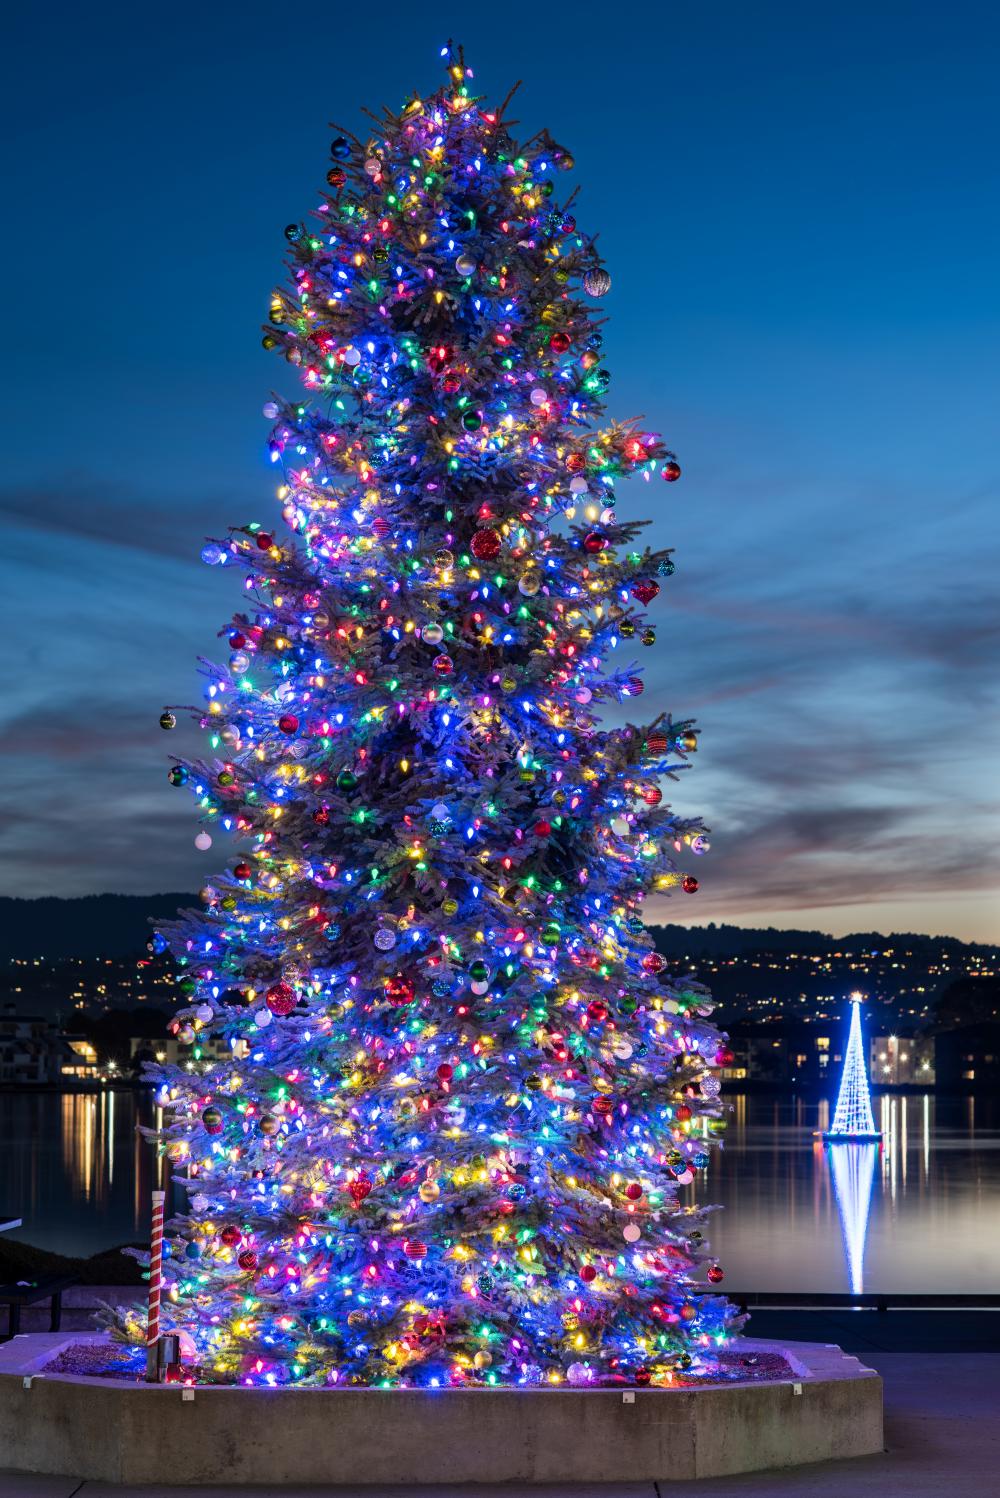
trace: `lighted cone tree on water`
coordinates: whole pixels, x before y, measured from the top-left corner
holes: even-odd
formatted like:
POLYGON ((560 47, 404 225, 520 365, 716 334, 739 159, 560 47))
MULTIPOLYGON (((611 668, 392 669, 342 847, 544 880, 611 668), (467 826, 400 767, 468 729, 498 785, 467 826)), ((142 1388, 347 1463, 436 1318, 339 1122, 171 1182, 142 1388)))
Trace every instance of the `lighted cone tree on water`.
POLYGON ((597 712, 643 690, 630 649, 655 637, 643 613, 674 569, 668 554, 639 547, 640 524, 616 520, 618 478, 677 479, 680 469, 660 438, 631 422, 598 426, 608 381, 593 304, 611 285, 591 240, 558 203, 554 180, 572 160, 545 132, 518 146, 503 115, 476 98, 465 65, 451 57, 446 87, 381 119, 366 141, 338 133, 325 195, 308 227, 289 225, 291 279, 273 298, 265 342, 299 370, 307 397, 268 405, 285 533, 250 524, 205 549, 205 560, 245 569, 246 608, 228 628, 229 661, 206 669, 208 759, 172 768, 170 780, 193 788, 205 829, 234 836, 230 867, 158 941, 178 959, 193 1006, 179 1021, 194 1064, 154 1069, 169 1119, 160 1138, 191 1195, 169 1230, 167 1317, 191 1337, 200 1376, 232 1381, 408 1385, 655 1382, 709 1368, 734 1314, 703 1282, 721 1279, 702 1237, 706 1214, 681 1190, 706 1169, 721 1121, 717 1066, 726 1059, 703 987, 667 977, 641 918, 646 893, 696 891, 688 856, 705 850, 702 828, 665 805, 657 779, 682 768, 697 742, 689 722, 600 730, 597 712), (201 1050, 210 1036, 222 1038, 224 1062, 201 1050))

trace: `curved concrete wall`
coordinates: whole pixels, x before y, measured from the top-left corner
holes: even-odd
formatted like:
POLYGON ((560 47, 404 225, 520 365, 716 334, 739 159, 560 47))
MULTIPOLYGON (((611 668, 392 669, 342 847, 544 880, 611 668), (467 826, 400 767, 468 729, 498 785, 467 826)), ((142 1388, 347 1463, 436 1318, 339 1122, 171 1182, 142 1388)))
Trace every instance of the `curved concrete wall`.
MULTIPOLYGON (((835 1348, 800 1343, 781 1348, 796 1372, 795 1382, 734 1384, 690 1390, 284 1390, 197 1388, 147 1386, 39 1373, 58 1346, 82 1339, 57 1335, 20 1337, 0 1349, 0 1465, 22 1471, 131 1484, 320 1484, 617 1482, 690 1479, 868 1454, 883 1450, 881 1378, 835 1348)), ((749 1345, 779 1351, 777 1344, 758 1342, 749 1345)))

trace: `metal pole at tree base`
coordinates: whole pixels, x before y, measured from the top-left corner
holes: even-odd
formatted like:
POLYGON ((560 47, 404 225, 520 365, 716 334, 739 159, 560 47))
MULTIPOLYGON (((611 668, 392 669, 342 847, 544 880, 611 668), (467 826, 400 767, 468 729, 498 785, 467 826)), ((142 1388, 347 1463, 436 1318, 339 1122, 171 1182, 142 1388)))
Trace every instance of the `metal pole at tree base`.
POLYGON ((162 1272, 162 1243, 165 1190, 153 1190, 152 1195, 152 1224, 149 1278, 149 1292, 146 1341, 146 1381, 155 1382, 160 1381, 160 1371, 158 1365, 158 1346, 160 1331, 160 1303, 162 1272))

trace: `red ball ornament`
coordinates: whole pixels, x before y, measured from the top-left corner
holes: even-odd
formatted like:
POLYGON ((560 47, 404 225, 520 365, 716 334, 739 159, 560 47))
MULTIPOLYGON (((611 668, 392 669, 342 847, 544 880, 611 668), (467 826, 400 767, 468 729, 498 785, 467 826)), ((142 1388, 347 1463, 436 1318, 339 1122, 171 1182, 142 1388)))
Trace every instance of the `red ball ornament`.
POLYGON ((459 375, 453 372, 449 372, 444 375, 442 382, 442 387, 445 392, 449 394, 457 393, 461 386, 461 379, 459 375))
POLYGON ((642 967, 648 973, 653 974, 660 973, 666 964, 665 960, 661 954, 655 951, 646 954, 642 960, 642 967))
POLYGON ((266 551, 270 550, 274 543, 273 538, 270 534, 263 532, 258 532, 255 538, 257 547, 262 551, 266 551))
POLYGON ((339 191, 347 183, 347 175, 343 168, 337 167, 333 167, 327 173, 327 180, 330 186, 339 191))
POLYGON ((603 1095, 596 1098, 592 1105, 594 1112, 600 1116, 607 1117, 612 1114, 614 1106, 612 1099, 603 1095))
POLYGON ((550 346, 555 353, 562 354, 568 351, 571 345, 571 339, 569 335, 562 331, 557 331, 552 334, 549 340, 550 346))
POLYGON ((500 554, 502 542, 499 532, 489 526, 478 530, 474 533, 471 542, 471 551, 476 558, 482 560, 493 560, 500 554))
POLYGON ((405 1239, 402 1246, 404 1254, 410 1259, 414 1261, 419 1261, 425 1258, 427 1253, 427 1245, 418 1240, 405 1239))
POLYGON ((377 538, 382 539, 389 535, 391 528, 389 522, 383 517, 376 517, 372 523, 372 529, 373 533, 377 538))
POLYGON ((547 837, 551 834, 552 828, 549 822, 543 820, 536 823, 533 830, 535 835, 542 838, 547 837))
POLYGON ((643 1387, 650 1384, 652 1375, 649 1369, 645 1367, 640 1367, 635 1370, 634 1377, 634 1382, 638 1385, 643 1387))
POLYGON ((383 988, 386 999, 391 1003, 404 1004, 412 1002, 415 995, 415 990, 413 982, 399 974, 384 980, 383 988))
POLYGON ((608 1008, 604 1003, 598 1000, 594 1000, 589 1003, 587 1007, 587 1014, 589 1019, 594 1023, 601 1023, 608 1018, 608 1008))
POLYGON ((437 1067, 437 1077, 442 1084, 446 1084, 450 1082, 454 1075, 454 1068, 448 1063, 443 1063, 437 1067))
POLYGON ((278 727, 281 732, 287 735, 293 735, 297 730, 299 726, 299 718, 291 713, 281 715, 278 720, 278 727))
POLYGON ((246 643, 246 636, 238 630, 233 630, 229 636, 229 644, 234 650, 241 649, 246 643))
POLYGON ((433 667, 437 674, 444 676, 450 675, 454 670, 454 664, 451 658, 445 654, 441 654, 434 658, 433 667))
POLYGON ((717 1265, 712 1265, 707 1271, 707 1278, 712 1283, 720 1283, 724 1278, 724 1272, 721 1267, 717 1265))
POLYGON ((662 791, 656 786, 647 786, 642 793, 643 799, 647 805, 654 807, 660 804, 662 800, 662 791))
POLYGON ((697 1308, 691 1303, 684 1303, 680 1309, 680 1315, 682 1320, 689 1322, 695 1320, 697 1316, 697 1308))
POLYGON ((644 605, 649 603, 657 596, 660 590, 659 585, 651 579, 642 579, 632 585, 631 590, 632 595, 644 605))
POLYGON ((248 1249, 243 1251, 238 1255, 237 1262, 240 1269, 249 1272, 256 1269, 258 1262, 258 1257, 255 1251, 248 1249))
POLYGON ((695 893, 699 888, 699 881, 695 876, 689 875, 685 875, 682 881, 682 888, 684 892, 691 894, 695 893))
POLYGON ((565 467, 570 473, 577 474, 583 471, 586 465, 586 458, 581 454, 576 452, 572 452, 565 458, 565 467))
POLYGON ((727 1067, 732 1065, 735 1059, 735 1053, 727 1047, 723 1047, 718 1050, 715 1056, 715 1064, 721 1067, 727 1067))
POLYGON ((667 753, 669 746, 669 741, 666 735, 654 733, 648 736, 644 745, 644 751, 649 757, 658 758, 667 753))
POLYGON ((580 1278, 584 1283, 591 1283, 596 1280, 598 1271, 593 1265, 587 1264, 582 1266, 579 1272, 580 1278))
POLYGON ((583 543, 583 547, 586 552, 590 554, 598 554, 607 548, 608 542, 606 537, 597 532, 590 532, 584 538, 583 543))
POLYGON ((681 1103, 675 1108, 675 1116, 678 1121, 684 1122, 689 1120, 692 1116, 692 1109, 686 1104, 681 1103))
POLYGON ((681 469, 679 464, 674 460, 670 460, 665 465, 662 471, 662 476, 665 481, 670 482, 676 481, 681 475, 681 469))
POLYGON ((626 1188, 625 1193, 629 1200, 634 1201, 638 1201, 643 1196, 643 1187, 638 1182, 632 1182, 626 1188))
POLYGON ((220 1232, 220 1240, 223 1245, 227 1247, 234 1247, 241 1241, 242 1235, 241 1231, 236 1225, 227 1225, 220 1232))
POLYGON ((245 862, 240 862, 233 866, 233 876, 238 880, 244 881, 250 879, 252 875, 252 869, 250 864, 245 862))
POLYGON ((296 1005, 296 995, 291 986, 286 983, 282 982, 273 986, 266 991, 265 1000, 268 1009, 277 1017, 284 1017, 291 1013, 296 1005))

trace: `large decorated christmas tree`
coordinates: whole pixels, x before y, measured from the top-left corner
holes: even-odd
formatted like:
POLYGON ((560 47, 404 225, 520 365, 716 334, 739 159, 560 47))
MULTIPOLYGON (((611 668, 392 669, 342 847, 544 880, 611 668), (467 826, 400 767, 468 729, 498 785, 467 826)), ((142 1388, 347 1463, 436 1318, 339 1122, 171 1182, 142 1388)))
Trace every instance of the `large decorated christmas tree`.
POLYGON ((248 524, 204 548, 205 561, 244 571, 245 607, 227 627, 229 659, 205 668, 207 758, 173 764, 170 781, 193 788, 203 825, 198 844, 231 842, 228 867, 155 943, 172 951, 192 1006, 176 1022, 191 1060, 154 1069, 167 1120, 159 1137, 188 1196, 168 1230, 167 1317, 182 1332, 199 1376, 228 1382, 385 1385, 662 1383, 708 1370, 733 1314, 703 1283, 722 1278, 703 1241, 705 1213, 687 1189, 707 1167, 721 1122, 717 1070, 725 1055, 704 988, 669 977, 642 920, 645 896, 694 893, 704 830, 665 803, 659 781, 684 767, 697 742, 689 721, 601 728, 599 714, 642 693, 633 647, 655 643, 646 614, 674 569, 669 553, 640 546, 641 523, 619 519, 614 485, 632 474, 669 485, 681 470, 661 439, 632 422, 601 424, 607 373, 596 311, 611 279, 556 187, 571 158, 545 131, 519 145, 504 112, 478 99, 461 56, 448 52, 446 85, 377 119, 366 138, 337 134, 323 199, 307 225, 289 224, 290 278, 273 296, 264 342, 298 370, 305 395, 268 404, 282 525, 248 524))

